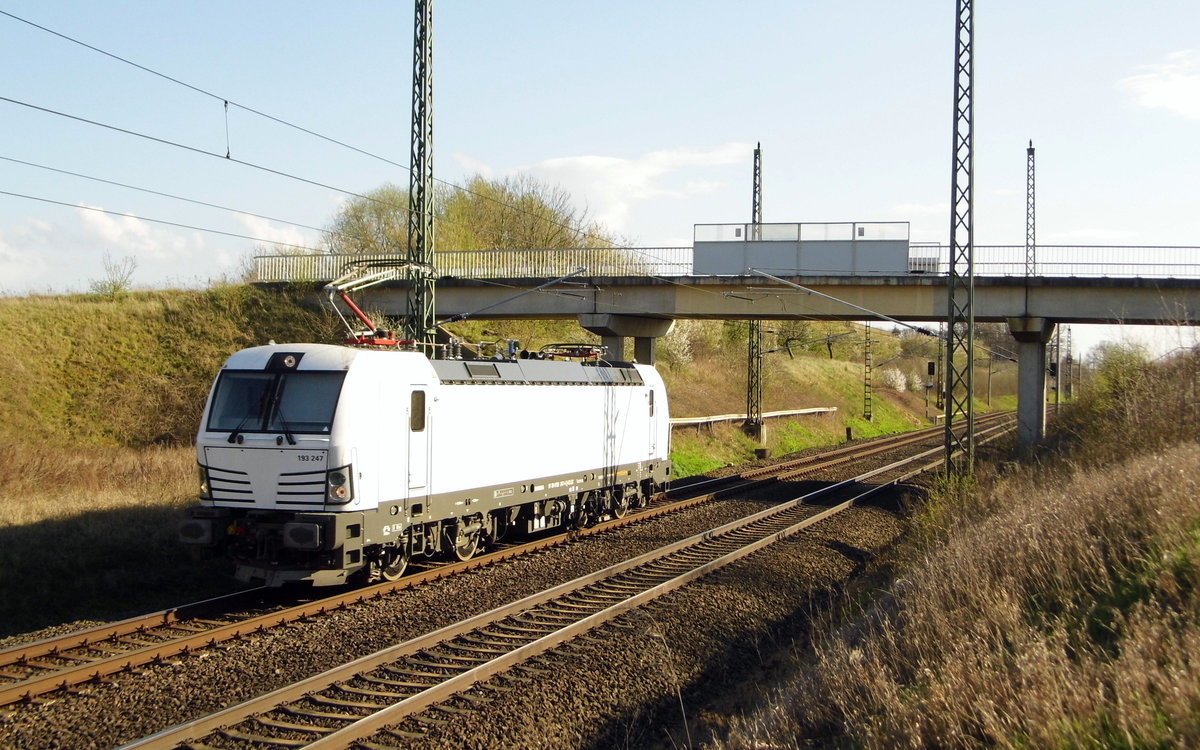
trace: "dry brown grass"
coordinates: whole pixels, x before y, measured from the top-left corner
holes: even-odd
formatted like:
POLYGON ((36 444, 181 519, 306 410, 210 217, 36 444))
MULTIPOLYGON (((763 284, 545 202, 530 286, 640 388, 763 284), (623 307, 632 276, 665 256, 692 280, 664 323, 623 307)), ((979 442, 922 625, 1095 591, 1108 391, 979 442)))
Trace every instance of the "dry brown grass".
POLYGON ((723 746, 792 745, 809 740, 843 747, 1183 747, 1200 745, 1200 603, 1200 460, 1194 401, 1196 355, 1160 368, 1129 362, 1112 375, 1115 389, 1101 383, 1064 424, 1064 434, 1057 457, 1043 454, 1039 471, 982 473, 980 493, 968 487, 943 487, 918 522, 925 529, 901 555, 897 574, 886 590, 815 626, 812 650, 796 654, 795 674, 780 685, 768 708, 736 724, 723 746))
POLYGON ((82 447, 73 449, 9 444, 0 456, 0 637, 75 620, 107 620, 232 588, 221 565, 211 562, 194 562, 176 541, 175 532, 181 509, 194 502, 195 462, 192 448, 152 448, 82 447))

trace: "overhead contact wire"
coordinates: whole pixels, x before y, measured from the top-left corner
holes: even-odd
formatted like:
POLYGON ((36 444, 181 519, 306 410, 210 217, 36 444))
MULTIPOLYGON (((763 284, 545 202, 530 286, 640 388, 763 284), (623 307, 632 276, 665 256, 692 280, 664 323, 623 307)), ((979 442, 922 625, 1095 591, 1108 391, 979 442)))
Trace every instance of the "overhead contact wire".
MULTIPOLYGON (((288 121, 173 77, 62 33, 2 10, 0 14, 155 76, 224 103, 226 112, 227 148, 226 159, 257 168, 263 168, 231 158, 228 149, 228 123, 227 112, 229 105, 233 106, 276 123, 410 172, 410 166, 288 121)), ((579 229, 495 198, 445 180, 434 177, 433 181, 523 214, 577 234, 579 229)), ((370 200, 367 196, 323 185, 284 173, 275 173, 370 200)), ((208 155, 219 156, 213 153, 177 144, 170 144, 199 151, 208 155)), ((375 201, 384 205, 393 205, 382 202, 375 201)), ((408 207, 397 207, 407 211, 408 207)), ((100 123, 90 123, 106 127, 100 123)))
POLYGON ((343 233, 252 212, 173 194, 63 169, 0 155, 0 160, 23 165, 127 189, 216 209, 229 211, 253 217, 319 232, 323 234, 347 237, 351 237, 343 233))

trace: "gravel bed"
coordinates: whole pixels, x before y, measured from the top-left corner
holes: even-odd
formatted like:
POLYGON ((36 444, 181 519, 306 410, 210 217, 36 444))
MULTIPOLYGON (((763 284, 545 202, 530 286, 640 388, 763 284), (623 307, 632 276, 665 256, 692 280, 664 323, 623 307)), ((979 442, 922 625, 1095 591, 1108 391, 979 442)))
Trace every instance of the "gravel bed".
POLYGON ((728 721, 712 704, 747 683, 753 688, 756 676, 782 652, 803 646, 809 617, 821 610, 841 585, 862 569, 867 559, 899 536, 902 523, 893 512, 870 506, 853 508, 808 531, 770 547, 611 625, 587 638, 580 638, 536 666, 549 672, 526 681, 496 678, 500 691, 477 687, 475 694, 493 699, 471 715, 433 711, 438 724, 410 720, 398 726, 402 731, 424 733, 420 740, 380 734, 373 741, 402 748, 676 748, 697 746, 721 731, 728 721))
MULTIPOLYGON (((140 670, 137 677, 119 676, 103 684, 85 686, 37 704, 0 709, 0 748, 111 748, 206 714, 500 605, 762 509, 768 501, 728 499, 457 576, 387 598, 140 670)), ((547 707, 522 709, 481 722, 490 731, 504 729, 505 742, 517 747, 644 746, 663 739, 653 728, 679 714, 674 681, 666 677, 664 658, 645 647, 647 637, 659 644, 658 652, 684 656, 676 668, 688 707, 700 699, 723 659, 745 660, 748 647, 757 655, 763 638, 769 638, 805 603, 854 571, 843 544, 833 552, 817 539, 849 522, 840 518, 753 557, 754 563, 734 566, 743 573, 721 572, 670 599, 685 602, 682 621, 675 623, 672 606, 654 605, 633 629, 642 635, 614 648, 585 646, 570 658, 571 670, 548 681, 522 682, 493 705, 543 695, 548 703, 569 705, 561 720, 550 721, 547 707), (605 668, 623 669, 616 678, 598 678, 605 668), (589 699, 587 688, 604 684, 597 698, 589 699), (767 561, 779 558, 783 569, 772 572, 767 561), (554 687, 567 677, 569 688, 554 687), (589 714, 584 705, 603 708, 589 714)), ((436 730, 451 747, 490 747, 495 740, 472 718, 455 734, 453 722, 436 730)), ((885 537, 897 523, 891 515, 865 507, 851 511, 872 539, 885 537)), ((820 484, 803 480, 779 486, 792 497, 820 484)))
POLYGON ((709 504, 460 575, 331 614, 139 670, 139 676, 119 676, 105 684, 82 686, 66 695, 48 696, 43 702, 0 709, 0 748, 111 748, 210 713, 500 605, 762 509, 764 501, 730 500, 709 504))

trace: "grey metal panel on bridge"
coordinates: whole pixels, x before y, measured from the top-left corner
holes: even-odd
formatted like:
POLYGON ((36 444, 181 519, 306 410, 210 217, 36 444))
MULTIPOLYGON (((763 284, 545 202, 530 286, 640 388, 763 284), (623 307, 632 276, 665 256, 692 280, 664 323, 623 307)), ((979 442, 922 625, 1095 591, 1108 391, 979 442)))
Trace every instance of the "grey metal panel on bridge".
POLYGON ((905 274, 909 272, 909 226, 907 222, 836 222, 830 223, 700 224, 694 228, 693 259, 693 275, 744 275, 756 268, 781 276, 804 275, 808 276, 890 274, 905 274))
POLYGON ((774 274, 837 275, 879 274, 884 275, 905 274, 909 272, 909 249, 907 240, 890 241, 884 240, 859 242, 854 240, 847 241, 697 242, 694 251, 694 274, 743 276, 753 269, 762 269, 774 274))

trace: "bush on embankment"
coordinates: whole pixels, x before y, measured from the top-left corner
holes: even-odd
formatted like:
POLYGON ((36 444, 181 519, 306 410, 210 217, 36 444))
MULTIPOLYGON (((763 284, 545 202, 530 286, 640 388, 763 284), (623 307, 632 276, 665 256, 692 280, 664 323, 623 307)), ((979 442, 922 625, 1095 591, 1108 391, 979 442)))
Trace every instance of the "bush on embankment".
POLYGON ((743 748, 764 740, 789 746, 801 738, 817 738, 830 747, 1182 747, 1200 745, 1200 549, 1200 432, 1200 411, 1196 399, 1200 354, 1152 367, 1133 357, 1102 363, 1095 387, 1055 425, 1056 441, 1033 462, 981 468, 977 487, 945 484, 915 516, 913 541, 897 552, 890 584, 815 627, 812 652, 803 652, 769 708, 739 724, 724 745, 743 748))

